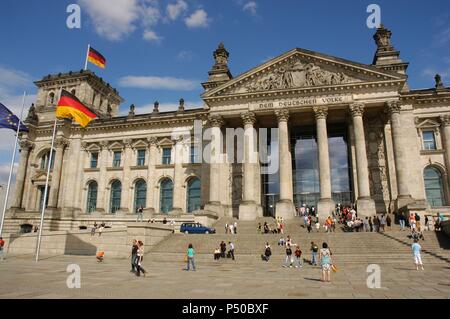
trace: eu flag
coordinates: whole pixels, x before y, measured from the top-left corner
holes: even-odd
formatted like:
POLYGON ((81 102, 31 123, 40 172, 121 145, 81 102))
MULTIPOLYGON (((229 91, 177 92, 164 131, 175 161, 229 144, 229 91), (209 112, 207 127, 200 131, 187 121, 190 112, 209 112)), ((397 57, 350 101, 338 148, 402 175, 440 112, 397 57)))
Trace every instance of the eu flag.
MULTIPOLYGON (((8 108, 1 103, 0 104, 0 128, 6 128, 11 129, 15 131, 17 131, 17 127, 19 122, 19 118, 12 113, 8 108)), ((20 126, 20 131, 23 132, 28 132, 28 128, 21 121, 20 126)))

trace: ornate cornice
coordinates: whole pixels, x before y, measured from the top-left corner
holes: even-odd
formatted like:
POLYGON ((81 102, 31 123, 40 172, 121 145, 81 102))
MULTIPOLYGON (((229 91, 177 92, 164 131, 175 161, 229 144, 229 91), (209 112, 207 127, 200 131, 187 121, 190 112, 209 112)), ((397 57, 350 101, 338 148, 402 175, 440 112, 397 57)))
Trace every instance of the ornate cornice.
POLYGON ((400 113, 401 109, 401 106, 399 101, 393 100, 391 101, 387 101, 386 104, 386 109, 387 113, 391 116, 391 115, 396 113, 400 113))
POLYGON ((131 139, 124 139, 123 142, 124 146, 128 148, 131 148, 132 146, 133 140, 131 139))
POLYGON ((157 146, 158 142, 158 138, 153 136, 152 137, 148 137, 147 140, 148 144, 151 146, 157 146))
POLYGON ((219 127, 223 126, 225 122, 224 121, 222 117, 223 116, 217 115, 211 115, 208 117, 208 121, 211 127, 219 127))
POLYGON ((244 125, 254 125, 256 122, 256 118, 255 113, 251 112, 245 112, 247 113, 242 113, 241 116, 242 120, 244 125))
POLYGON ((364 104, 362 103, 352 103, 351 105, 350 103, 349 110, 352 117, 363 116, 364 108, 364 104))
POLYGON ((287 109, 277 109, 279 110, 275 110, 275 114, 277 118, 278 122, 282 122, 283 121, 287 122, 289 119, 289 110, 287 109))
POLYGON ((101 149, 104 150, 102 149, 107 149, 109 145, 109 142, 107 141, 100 141, 99 144, 101 149))
POLYGON ((324 106, 315 106, 317 107, 313 107, 313 109, 315 116, 316 120, 321 119, 326 119, 327 117, 328 111, 328 107, 324 106))

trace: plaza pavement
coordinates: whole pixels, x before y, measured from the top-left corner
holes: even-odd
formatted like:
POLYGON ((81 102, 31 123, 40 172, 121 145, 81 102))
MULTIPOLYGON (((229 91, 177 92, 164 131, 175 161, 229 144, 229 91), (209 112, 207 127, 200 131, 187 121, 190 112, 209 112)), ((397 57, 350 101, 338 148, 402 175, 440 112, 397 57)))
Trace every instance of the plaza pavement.
POLYGON ((333 282, 329 284, 320 282, 320 268, 307 265, 299 269, 282 268, 279 259, 266 263, 261 261, 247 262, 245 257, 240 262, 238 254, 235 262, 228 259, 216 262, 204 256, 197 261, 197 272, 182 271, 184 264, 181 256, 174 261, 152 260, 151 253, 144 258, 144 266, 148 273, 146 277, 137 277, 130 273, 129 261, 124 259, 107 259, 99 264, 93 256, 67 256, 47 257, 36 263, 32 255, 18 256, 8 256, 4 261, 0 261, 0 298, 166 298, 193 298, 222 298, 226 299, 243 298, 411 298, 450 298, 450 265, 446 263, 425 265, 425 271, 416 271, 412 262, 407 264, 397 264, 393 263, 381 264, 381 289, 369 289, 366 284, 367 274, 365 264, 342 264, 338 273, 332 275, 333 282), (66 272, 68 264, 78 264, 81 269, 81 288, 67 288, 66 281, 70 273, 66 272))

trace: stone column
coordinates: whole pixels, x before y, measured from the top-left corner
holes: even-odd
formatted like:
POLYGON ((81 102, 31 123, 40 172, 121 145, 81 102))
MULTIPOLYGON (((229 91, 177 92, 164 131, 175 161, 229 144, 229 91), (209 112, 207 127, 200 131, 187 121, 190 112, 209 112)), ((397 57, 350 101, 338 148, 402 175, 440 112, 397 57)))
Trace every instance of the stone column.
POLYGON ((27 140, 21 140, 20 143, 20 159, 16 179, 16 183, 14 195, 14 199, 12 204, 12 208, 20 209, 24 208, 22 204, 24 187, 26 173, 30 150, 33 148, 34 144, 27 140))
POLYGON ((290 150, 289 133, 288 129, 289 111, 286 109, 275 110, 275 114, 277 117, 279 134, 279 169, 280 191, 280 198, 276 205, 276 217, 283 217, 284 220, 291 219, 295 216, 295 210, 293 202, 293 193, 292 170, 292 162, 290 150))
POLYGON ((174 182, 173 187, 174 185, 173 192, 173 207, 169 214, 173 215, 177 215, 182 214, 183 210, 182 211, 183 203, 183 194, 182 194, 185 190, 183 186, 183 175, 184 177, 183 168, 183 137, 181 136, 175 140, 174 151, 174 182))
POLYGON ((147 139, 149 144, 148 168, 147 173, 147 206, 143 211, 150 216, 155 213, 155 171, 157 155, 157 145, 158 139, 155 137, 151 137, 147 139))
POLYGON ((261 186, 256 184, 257 179, 254 174, 259 174, 258 168, 257 142, 257 138, 254 126, 256 119, 255 114, 251 112, 240 114, 244 125, 244 161, 242 166, 243 168, 243 198, 239 206, 239 219, 244 220, 253 220, 262 215, 262 206, 257 204, 256 195, 256 188, 261 186))
POLYGON ((325 219, 332 214, 331 213, 334 208, 334 203, 332 199, 331 186, 331 177, 329 153, 327 126, 326 120, 328 111, 328 107, 314 107, 314 111, 316 120, 317 138, 318 149, 319 171, 320 193, 320 199, 317 206, 317 211, 322 222, 325 219))
MULTIPOLYGON (((55 156, 54 165, 51 177, 51 184, 49 200, 49 205, 48 203, 49 208, 58 208, 58 197, 62 170, 62 166, 64 151, 66 147, 69 143, 66 139, 62 137, 58 137, 55 142, 56 153, 55 156)), ((49 159, 49 166, 51 162, 51 159, 49 159)))
POLYGON ((130 190, 132 186, 130 177, 131 175, 131 171, 130 167, 132 166, 132 139, 126 139, 123 141, 124 145, 124 149, 123 160, 121 164, 123 168, 122 188, 121 203, 120 212, 127 214, 134 214, 133 200, 134 194, 130 194, 130 190))
POLYGON ((219 191, 220 193, 220 164, 222 160, 222 139, 221 126, 225 123, 222 117, 218 115, 211 115, 208 119, 210 127, 211 133, 211 144, 210 154, 204 154, 210 157, 210 165, 209 198, 209 202, 205 206, 205 211, 208 211, 221 217, 223 214, 223 209, 220 200, 219 191))
POLYGON ((108 205, 106 202, 107 180, 106 182, 107 167, 110 166, 108 162, 108 155, 109 151, 108 146, 109 145, 108 141, 101 141, 100 144, 101 150, 99 156, 99 161, 98 165, 99 169, 98 192, 97 203, 96 211, 102 214, 107 214, 108 205))
POLYGON ((363 119, 364 103, 355 103, 350 106, 350 112, 352 117, 355 141, 356 160, 358 184, 357 210, 359 217, 371 216, 376 213, 375 204, 373 200, 370 196, 368 165, 363 119))
MULTIPOLYGON (((450 115, 447 114, 445 115, 440 116, 440 120, 442 125, 443 135, 444 136, 443 141, 443 147, 445 154, 445 162, 448 182, 447 180, 448 185, 450 185, 450 115)), ((450 194, 447 194, 446 198, 448 202, 450 199, 450 194)))
POLYGON ((398 101, 388 101, 386 104, 386 109, 390 117, 391 126, 394 158, 398 193, 395 208, 397 210, 415 201, 411 196, 408 187, 408 161, 406 153, 404 149, 402 134, 401 112, 401 106, 398 101))

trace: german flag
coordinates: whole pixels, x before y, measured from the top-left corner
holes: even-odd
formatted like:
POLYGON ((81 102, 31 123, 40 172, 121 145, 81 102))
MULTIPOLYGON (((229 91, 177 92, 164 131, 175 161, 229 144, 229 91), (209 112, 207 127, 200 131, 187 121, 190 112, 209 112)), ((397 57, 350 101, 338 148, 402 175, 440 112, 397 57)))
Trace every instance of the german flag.
POLYGON ((72 94, 65 90, 62 90, 61 95, 56 108, 56 118, 63 118, 72 119, 83 127, 86 127, 93 119, 97 118, 97 115, 81 102, 72 94))
POLYGON ((88 61, 96 65, 101 68, 105 68, 106 64, 106 60, 103 56, 103 55, 91 47, 89 47, 88 57, 88 61))

